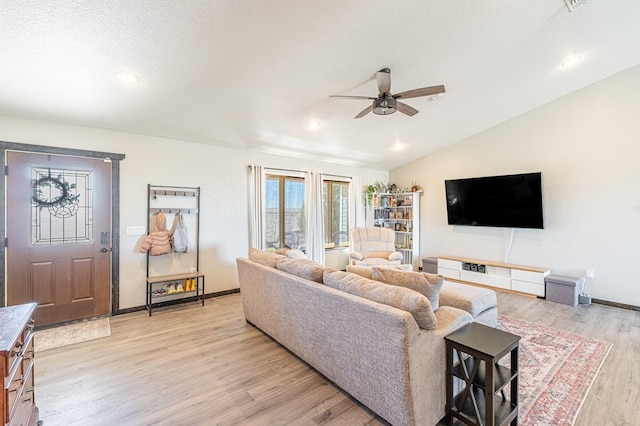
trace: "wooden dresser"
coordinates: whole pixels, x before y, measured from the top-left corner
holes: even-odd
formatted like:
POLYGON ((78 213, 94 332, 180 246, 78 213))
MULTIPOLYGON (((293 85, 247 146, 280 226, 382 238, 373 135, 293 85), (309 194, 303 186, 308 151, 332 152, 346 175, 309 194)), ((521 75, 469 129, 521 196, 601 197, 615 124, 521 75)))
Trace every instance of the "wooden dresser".
POLYGON ((2 414, 2 420, 1 425, 18 426, 32 426, 39 423, 39 414, 34 395, 34 311, 37 305, 33 303, 0 308, 0 354, 2 358, 0 365, 4 385, 2 394, 0 398, 2 414))

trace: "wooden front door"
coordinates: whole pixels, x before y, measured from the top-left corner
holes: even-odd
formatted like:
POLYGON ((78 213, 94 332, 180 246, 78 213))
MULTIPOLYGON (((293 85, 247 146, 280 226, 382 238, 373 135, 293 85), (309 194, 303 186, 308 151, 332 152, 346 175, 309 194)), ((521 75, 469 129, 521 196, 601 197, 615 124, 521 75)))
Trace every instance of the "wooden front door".
POLYGON ((7 152, 7 305, 36 302, 38 306, 35 316, 37 326, 55 324, 110 313, 111 280, 110 275, 111 249, 110 215, 111 207, 110 164, 102 160, 41 154, 7 152))

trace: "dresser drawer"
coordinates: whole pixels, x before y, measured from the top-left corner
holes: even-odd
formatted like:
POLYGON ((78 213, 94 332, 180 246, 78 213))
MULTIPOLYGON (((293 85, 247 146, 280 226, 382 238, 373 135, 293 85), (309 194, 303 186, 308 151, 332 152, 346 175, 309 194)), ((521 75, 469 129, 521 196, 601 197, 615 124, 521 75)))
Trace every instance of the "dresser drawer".
MULTIPOLYGON (((21 360, 23 364, 28 364, 33 361, 35 353, 34 352, 34 336, 33 332, 29 332, 25 339, 25 343, 22 349, 21 356, 21 360)), ((23 367, 23 371, 26 371, 26 367, 27 366, 23 367)))
POLYGON ((16 363, 23 352, 24 344, 24 334, 21 334, 18 339, 14 343, 11 348, 8 352, 8 356, 5 357, 5 371, 9 372, 15 367, 16 363))
POLYGON ((0 393, 1 425, 18 426, 35 426, 38 422, 38 410, 35 405, 34 390, 34 320, 35 303, 0 308, 0 354, 2 358, 0 362, 0 374, 3 386, 0 393))
POLYGON ((5 379, 5 414, 4 422, 7 423, 10 419, 14 412, 18 401, 23 384, 23 364, 20 357, 20 362, 16 362, 12 369, 9 371, 9 375, 5 379))
POLYGON ((33 361, 32 359, 24 373, 23 385, 18 394, 13 411, 11 413, 11 417, 8 426, 29 426, 38 424, 33 422, 32 414, 34 405, 35 407, 34 388, 33 365, 33 361))

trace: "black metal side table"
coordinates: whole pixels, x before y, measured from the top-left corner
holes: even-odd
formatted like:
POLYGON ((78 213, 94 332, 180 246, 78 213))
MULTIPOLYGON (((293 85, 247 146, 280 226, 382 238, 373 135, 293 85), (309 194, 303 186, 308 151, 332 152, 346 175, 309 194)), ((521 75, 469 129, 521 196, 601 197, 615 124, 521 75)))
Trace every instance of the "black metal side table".
POLYGON ((517 425, 518 417, 518 372, 519 336, 477 323, 471 323, 445 337, 446 343, 446 422, 451 425, 456 419, 467 425, 517 425), (454 377, 463 381, 463 389, 454 396, 454 377), (510 368, 497 364, 501 359, 510 353, 510 368), (508 384, 511 388, 508 400, 504 390, 508 384), (499 391, 500 397, 495 397, 499 391))

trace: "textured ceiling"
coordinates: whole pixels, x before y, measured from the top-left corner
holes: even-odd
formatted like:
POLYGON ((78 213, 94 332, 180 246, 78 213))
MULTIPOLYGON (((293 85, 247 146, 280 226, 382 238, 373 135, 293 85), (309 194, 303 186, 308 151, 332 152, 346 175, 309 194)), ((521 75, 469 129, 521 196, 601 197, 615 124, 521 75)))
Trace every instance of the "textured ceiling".
POLYGON ((0 11, 0 113, 253 150, 274 154, 389 170, 640 63, 640 0, 592 0, 570 13, 562 0, 511 1, 443 0, 258 1, 212 0, 48 0, 2 1, 0 11), (447 93, 435 102, 422 97, 404 101, 421 112, 411 118, 398 112, 388 116, 369 115, 357 120, 352 117, 369 105, 364 100, 329 99, 329 94, 376 96, 375 71, 390 67, 392 93, 444 83, 447 93), (128 87, 114 77, 121 69, 138 73, 141 83, 128 87), (576 68, 561 70, 559 63, 572 52, 584 57, 576 68), (320 122, 319 130, 309 130, 309 121, 320 122))

